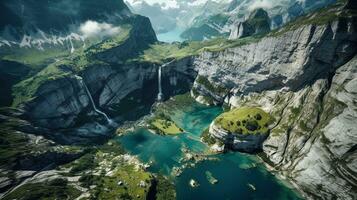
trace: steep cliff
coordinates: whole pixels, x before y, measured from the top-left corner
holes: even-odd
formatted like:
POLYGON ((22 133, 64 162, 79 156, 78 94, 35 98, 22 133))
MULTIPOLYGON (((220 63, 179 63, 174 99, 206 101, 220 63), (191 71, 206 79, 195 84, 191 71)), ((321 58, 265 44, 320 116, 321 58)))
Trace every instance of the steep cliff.
MULTIPOLYGON (((83 69, 77 72, 72 71, 71 65, 67 65, 51 66, 50 69, 47 68, 39 74, 32 78, 23 82, 16 86, 19 101, 23 98, 25 99, 17 105, 24 108, 26 117, 39 126, 53 129, 73 127, 78 123, 93 110, 89 97, 85 89, 84 83, 87 86, 95 104, 100 108, 111 113, 113 118, 120 114, 120 109, 130 109, 125 99, 135 92, 139 91, 143 94, 137 97, 136 101, 141 102, 134 106, 147 106, 149 109, 156 97, 158 74, 157 76, 158 65, 153 63, 141 62, 135 62, 123 64, 90 64, 83 69), (32 94, 27 93, 24 97, 21 96, 24 89, 34 87, 32 94), (57 69, 56 73, 51 75, 51 67, 57 69), (77 77, 79 76, 83 78, 83 82, 77 77), (149 93, 146 91, 154 91, 149 93)), ((192 71, 191 59, 189 58, 172 63, 163 69, 163 76, 164 92, 167 97, 175 94, 184 92, 189 90, 194 79, 195 75, 192 71), (178 85, 179 82, 186 83, 178 85)))
MULTIPOLYGON (((357 141, 356 132, 356 97, 357 35, 356 31, 357 19, 351 10, 344 10, 343 6, 339 5, 305 17, 266 37, 262 38, 257 42, 217 52, 205 52, 195 60, 194 64, 199 73, 199 77, 206 77, 206 81, 202 82, 197 78, 191 93, 196 98, 202 102, 209 104, 228 104, 231 108, 252 107, 259 107, 273 116, 276 120, 270 130, 270 135, 263 144, 261 157, 274 169, 290 180, 308 197, 320 199, 356 199, 356 145, 357 141), (323 18, 321 14, 329 12, 330 16, 323 18)), ((211 130, 211 136, 215 137, 215 131, 211 130)))
POLYGON ((252 12, 247 20, 243 22, 239 22, 231 31, 229 38, 230 39, 234 39, 241 38, 254 35, 264 34, 269 32, 270 30, 270 26, 271 20, 268 15, 268 14, 265 10, 260 8, 252 12))

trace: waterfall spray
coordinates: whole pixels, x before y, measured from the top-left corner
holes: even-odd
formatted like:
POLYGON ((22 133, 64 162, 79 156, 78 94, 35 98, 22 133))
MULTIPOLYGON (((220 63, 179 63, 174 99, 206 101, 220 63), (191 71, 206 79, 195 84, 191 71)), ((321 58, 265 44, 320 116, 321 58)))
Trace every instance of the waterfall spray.
POLYGON ((107 114, 101 111, 97 108, 95 104, 92 96, 88 88, 84 82, 82 77, 78 76, 76 76, 80 81, 80 82, 85 89, 87 95, 90 100, 90 101, 95 112, 101 115, 107 120, 108 124, 112 124, 113 122, 108 116, 107 114))

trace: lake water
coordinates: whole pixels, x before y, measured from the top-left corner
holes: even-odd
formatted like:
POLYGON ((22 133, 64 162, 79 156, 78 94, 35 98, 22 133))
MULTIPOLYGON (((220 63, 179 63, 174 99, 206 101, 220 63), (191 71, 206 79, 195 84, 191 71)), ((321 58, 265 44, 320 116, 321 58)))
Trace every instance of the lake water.
POLYGON ((158 34, 157 35, 158 40, 164 42, 172 43, 173 42, 180 42, 184 41, 184 39, 180 37, 180 36, 183 31, 184 30, 182 30, 178 28, 175 29, 166 33, 158 34))
MULTIPOLYGON (((289 199, 300 199, 295 192, 280 181, 263 166, 255 156, 234 152, 223 154, 209 156, 217 159, 200 162, 193 167, 184 169, 183 173, 178 177, 174 178, 176 186, 177 199, 268 199, 278 199, 282 200, 289 199), (206 176, 206 172, 211 172, 213 177, 217 179, 218 183, 213 185, 208 180, 206 176), (200 185, 196 188, 189 187, 189 181, 194 178, 200 185), (255 192, 249 184, 253 185, 256 188, 255 192), (257 167, 248 167, 253 165, 257 167)), ((184 155, 181 149, 186 148, 195 153, 204 153, 209 148, 198 140, 201 133, 223 110, 218 107, 206 107, 195 103, 188 111, 180 113, 172 117, 177 124, 184 129, 186 133, 178 136, 161 136, 151 133, 145 129, 139 129, 124 136, 118 138, 118 140, 131 154, 136 155, 144 162, 152 162, 152 166, 149 170, 155 173, 161 173, 169 176, 173 167, 181 166, 180 160, 184 155)))

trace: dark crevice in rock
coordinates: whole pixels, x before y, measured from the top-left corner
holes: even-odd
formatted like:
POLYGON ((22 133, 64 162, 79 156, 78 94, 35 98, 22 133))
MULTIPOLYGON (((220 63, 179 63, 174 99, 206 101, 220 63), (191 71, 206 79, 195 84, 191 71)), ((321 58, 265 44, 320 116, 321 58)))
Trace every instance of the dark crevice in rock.
POLYGON ((345 154, 346 155, 347 154, 351 154, 357 151, 357 144, 356 144, 350 148, 345 154))
POLYGON ((316 30, 316 26, 315 25, 311 25, 310 32, 308 39, 305 45, 305 47, 309 47, 308 46, 310 43, 314 35, 316 30))

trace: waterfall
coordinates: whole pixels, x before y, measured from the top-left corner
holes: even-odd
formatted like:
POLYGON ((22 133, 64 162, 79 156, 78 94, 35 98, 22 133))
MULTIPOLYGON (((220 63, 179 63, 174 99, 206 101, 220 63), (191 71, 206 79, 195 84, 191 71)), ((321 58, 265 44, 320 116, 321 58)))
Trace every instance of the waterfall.
POLYGON ((159 91, 157 96, 157 100, 160 101, 162 101, 163 97, 162 88, 162 67, 164 66, 160 66, 158 72, 158 91, 159 91))
POLYGON ((162 68, 166 67, 167 66, 175 61, 175 59, 171 61, 160 66, 159 65, 158 74, 158 92, 157 99, 158 101, 162 101, 164 96, 162 90, 162 68))
POLYGON ((88 88, 84 82, 82 77, 78 76, 76 76, 80 81, 80 82, 83 86, 84 87, 88 97, 89 98, 93 108, 95 112, 101 115, 107 120, 108 124, 112 124, 113 122, 108 116, 107 114, 101 111, 97 108, 95 104, 92 96, 88 88))
POLYGON ((70 41, 71 49, 70 51, 72 55, 74 53, 75 49, 71 38, 68 40, 70 41))

